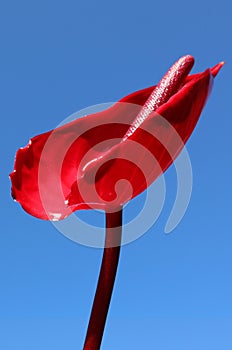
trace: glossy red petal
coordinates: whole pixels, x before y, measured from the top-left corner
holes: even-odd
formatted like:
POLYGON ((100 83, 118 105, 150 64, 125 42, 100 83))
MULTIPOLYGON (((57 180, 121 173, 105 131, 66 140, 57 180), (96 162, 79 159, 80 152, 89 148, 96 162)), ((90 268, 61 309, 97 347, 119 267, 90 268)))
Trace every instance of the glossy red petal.
POLYGON ((210 70, 187 77, 181 89, 163 104, 144 121, 142 128, 138 128, 128 139, 122 142, 123 137, 134 120, 139 110, 138 105, 143 106, 155 87, 150 87, 139 91, 125 97, 109 109, 74 121, 47 133, 32 138, 27 146, 19 150, 16 155, 14 170, 11 175, 12 187, 12 195, 28 213, 43 219, 59 220, 64 218, 74 211, 79 209, 98 208, 107 209, 111 201, 113 206, 119 203, 124 203, 140 193, 158 177, 174 160, 193 131, 207 98, 212 80, 222 66, 222 62, 210 70), (109 139, 107 145, 100 145, 109 139), (114 188, 117 183, 120 189, 114 188), (176 131, 181 137, 176 137, 176 131))

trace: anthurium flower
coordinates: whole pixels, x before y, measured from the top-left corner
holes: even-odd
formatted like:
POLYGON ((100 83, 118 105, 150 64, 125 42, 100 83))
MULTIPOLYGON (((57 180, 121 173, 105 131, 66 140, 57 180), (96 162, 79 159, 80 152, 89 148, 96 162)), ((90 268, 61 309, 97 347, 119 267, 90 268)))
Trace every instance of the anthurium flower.
POLYGON ((26 147, 19 149, 16 155, 14 170, 10 175, 12 183, 12 196, 30 214, 42 219, 59 220, 65 218, 74 211, 79 209, 100 208, 106 210, 123 205, 144 190, 161 174, 170 166, 181 150, 193 131, 212 87, 213 80, 222 66, 222 62, 213 67, 197 74, 188 75, 194 63, 193 57, 188 55, 179 59, 169 70, 156 87, 152 86, 133 93, 123 98, 106 110, 80 118, 46 133, 33 137, 26 147), (116 185, 123 181, 117 190, 116 185))

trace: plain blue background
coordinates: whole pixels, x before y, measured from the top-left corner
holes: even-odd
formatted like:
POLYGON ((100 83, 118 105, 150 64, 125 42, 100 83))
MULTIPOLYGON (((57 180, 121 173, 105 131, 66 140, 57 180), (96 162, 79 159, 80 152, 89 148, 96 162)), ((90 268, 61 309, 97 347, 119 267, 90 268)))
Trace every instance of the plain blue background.
POLYGON ((193 349, 228 350, 232 348, 232 292, 231 171, 231 83, 232 79, 231 70, 231 17, 232 7, 229 0, 217 2, 195 0, 195 2, 178 1, 92 1, 13 1, 1 3, 1 18, 0 22, 1 42, 0 70, 1 84, 1 187, 0 300, 0 348, 6 350, 20 350, 81 349, 86 329, 102 254, 101 250, 81 246, 70 241, 56 231, 52 225, 29 216, 11 199, 8 175, 11 171, 16 150, 27 143, 29 138, 54 127, 67 116, 89 105, 116 100, 131 92, 156 83, 173 62, 182 55, 189 53, 195 56, 196 62, 194 72, 200 71, 222 60, 227 62, 215 82, 214 88, 200 121, 187 146, 191 158, 194 178, 192 198, 187 212, 179 226, 169 235, 164 234, 164 227, 172 206, 176 189, 175 169, 171 166, 165 177, 168 190, 164 208, 157 223, 142 238, 131 244, 123 247, 116 284, 101 350, 130 349, 189 350, 193 349))

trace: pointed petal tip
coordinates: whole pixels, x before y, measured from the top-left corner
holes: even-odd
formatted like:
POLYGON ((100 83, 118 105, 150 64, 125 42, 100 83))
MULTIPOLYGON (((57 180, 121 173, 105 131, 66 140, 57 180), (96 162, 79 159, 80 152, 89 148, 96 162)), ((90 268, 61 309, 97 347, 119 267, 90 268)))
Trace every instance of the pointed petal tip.
POLYGON ((212 68, 211 69, 211 74, 214 76, 212 77, 216 77, 216 76, 223 66, 224 66, 225 62, 226 61, 222 61, 220 62, 212 68))

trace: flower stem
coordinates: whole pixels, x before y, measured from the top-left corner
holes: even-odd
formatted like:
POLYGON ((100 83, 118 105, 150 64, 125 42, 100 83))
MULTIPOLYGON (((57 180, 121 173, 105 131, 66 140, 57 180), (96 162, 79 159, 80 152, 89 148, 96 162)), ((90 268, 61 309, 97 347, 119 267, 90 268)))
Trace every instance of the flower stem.
POLYGON ((122 208, 118 208, 118 210, 112 213, 106 213, 106 231, 105 244, 102 262, 97 286, 87 332, 83 350, 99 350, 100 348, 104 330, 107 316, 115 280, 119 258, 121 242, 122 228, 122 208))

